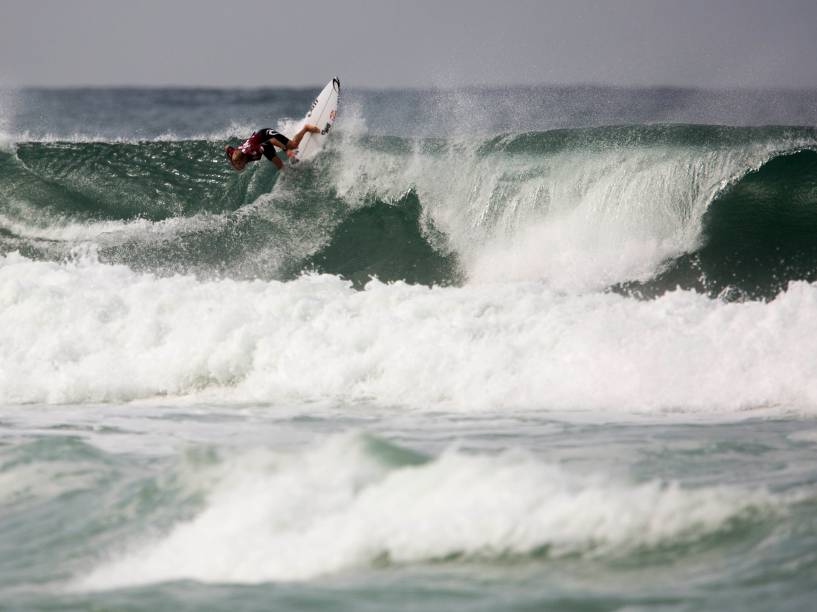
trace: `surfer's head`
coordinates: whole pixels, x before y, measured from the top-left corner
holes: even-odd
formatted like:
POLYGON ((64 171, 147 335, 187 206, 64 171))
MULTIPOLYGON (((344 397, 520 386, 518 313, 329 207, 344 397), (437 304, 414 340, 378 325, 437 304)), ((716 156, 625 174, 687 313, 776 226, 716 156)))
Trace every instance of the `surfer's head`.
POLYGON ((247 161, 246 156, 237 148, 230 146, 225 146, 224 150, 227 158, 232 166, 236 171, 241 172, 245 168, 247 161))

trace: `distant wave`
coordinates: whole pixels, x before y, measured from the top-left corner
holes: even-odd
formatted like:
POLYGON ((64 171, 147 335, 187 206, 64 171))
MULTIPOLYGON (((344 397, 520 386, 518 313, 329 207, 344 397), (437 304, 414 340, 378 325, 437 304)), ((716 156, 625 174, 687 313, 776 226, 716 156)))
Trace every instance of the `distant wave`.
MULTIPOLYGON (((746 533, 785 513, 798 498, 760 488, 713 486, 690 488, 671 481, 654 480, 640 483, 599 474, 578 473, 518 451, 489 456, 449 450, 433 458, 374 437, 348 434, 335 436, 298 454, 259 450, 213 454, 209 462, 189 460, 162 480, 149 481, 156 494, 138 505, 139 518, 161 517, 162 521, 131 521, 120 548, 72 583, 73 590, 103 590, 178 580, 241 584, 308 580, 329 574, 363 568, 414 563, 444 563, 463 559, 488 563, 535 558, 610 559, 632 564, 643 563, 645 553, 663 551, 666 555, 692 545, 705 550, 722 550, 725 537, 746 533), (241 520, 232 520, 238 507, 244 508, 241 520), (167 529, 144 529, 144 525, 168 525, 167 529)), ((138 487, 122 488, 124 497, 138 487)))

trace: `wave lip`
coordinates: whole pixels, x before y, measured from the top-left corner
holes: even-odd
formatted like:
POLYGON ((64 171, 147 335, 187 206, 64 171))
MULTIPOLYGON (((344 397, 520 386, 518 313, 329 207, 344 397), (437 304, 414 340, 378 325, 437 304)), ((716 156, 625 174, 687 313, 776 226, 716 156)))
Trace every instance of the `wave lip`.
POLYGON ((264 451, 251 452, 226 460, 202 510, 193 518, 179 523, 161 537, 138 545, 77 581, 76 589, 95 590, 174 580, 245 583, 307 580, 326 574, 391 563, 418 563, 463 558, 490 561, 512 556, 622 558, 633 553, 705 541, 715 535, 732 532, 783 509, 786 502, 763 491, 724 487, 689 489, 668 482, 611 482, 603 476, 580 476, 517 451, 496 456, 474 456, 452 450, 436 458, 423 457, 374 438, 347 434, 330 440, 317 449, 291 457, 264 451))
MULTIPOLYGON (((407 191, 415 194, 446 246, 455 253, 467 284, 543 281, 556 290, 574 293, 605 290, 621 283, 648 282, 666 270, 675 259, 697 252, 709 239, 710 210, 734 184, 750 180, 754 172, 795 151, 817 148, 817 131, 809 128, 733 128, 714 126, 658 125, 556 130, 550 132, 511 134, 487 139, 433 140, 411 143, 397 139, 369 138, 343 143, 329 169, 334 189, 345 202, 364 207, 373 198, 397 203, 407 191)), ((788 280, 804 279, 793 274, 788 280)))
POLYGON ((794 281, 817 282, 817 150, 806 149, 780 153, 721 189, 708 207, 702 219, 702 229, 698 248, 667 263, 655 277, 646 282, 625 283, 619 288, 631 293, 651 296, 679 287, 734 299, 771 299, 794 281))

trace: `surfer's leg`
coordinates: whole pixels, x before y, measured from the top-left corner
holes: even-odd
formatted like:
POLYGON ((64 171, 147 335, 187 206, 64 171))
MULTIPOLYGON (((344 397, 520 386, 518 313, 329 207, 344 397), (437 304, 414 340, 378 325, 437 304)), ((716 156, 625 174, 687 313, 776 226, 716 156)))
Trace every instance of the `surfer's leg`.
POLYGON ((283 162, 277 155, 275 149, 275 145, 284 150, 284 145, 278 142, 273 138, 262 146, 262 150, 265 157, 280 171, 283 167, 283 162))
POLYGON ((293 138, 289 140, 288 145, 287 143, 286 148, 291 149, 297 149, 302 139, 307 132, 312 133, 319 133, 320 129, 312 124, 307 124, 303 126, 293 138))

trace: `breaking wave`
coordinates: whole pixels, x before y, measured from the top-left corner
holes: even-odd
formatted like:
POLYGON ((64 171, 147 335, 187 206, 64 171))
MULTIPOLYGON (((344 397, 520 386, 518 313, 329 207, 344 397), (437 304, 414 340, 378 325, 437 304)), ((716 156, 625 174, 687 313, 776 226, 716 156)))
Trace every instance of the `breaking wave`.
POLYGON ((269 164, 257 164, 244 174, 234 175, 223 161, 220 141, 72 142, 21 142, 0 154, 0 249, 38 259, 62 259, 79 244, 93 244, 102 262, 121 263, 143 271, 286 280, 309 270, 339 274, 361 286, 370 278, 441 285, 534 280, 568 292, 612 289, 642 296, 654 296, 679 286, 716 295, 725 293, 770 299, 793 280, 815 280, 817 253, 813 245, 817 173, 816 132, 806 128, 733 128, 698 126, 644 126, 560 130, 467 140, 414 140, 340 133, 314 165, 288 169, 280 179, 269 164))

